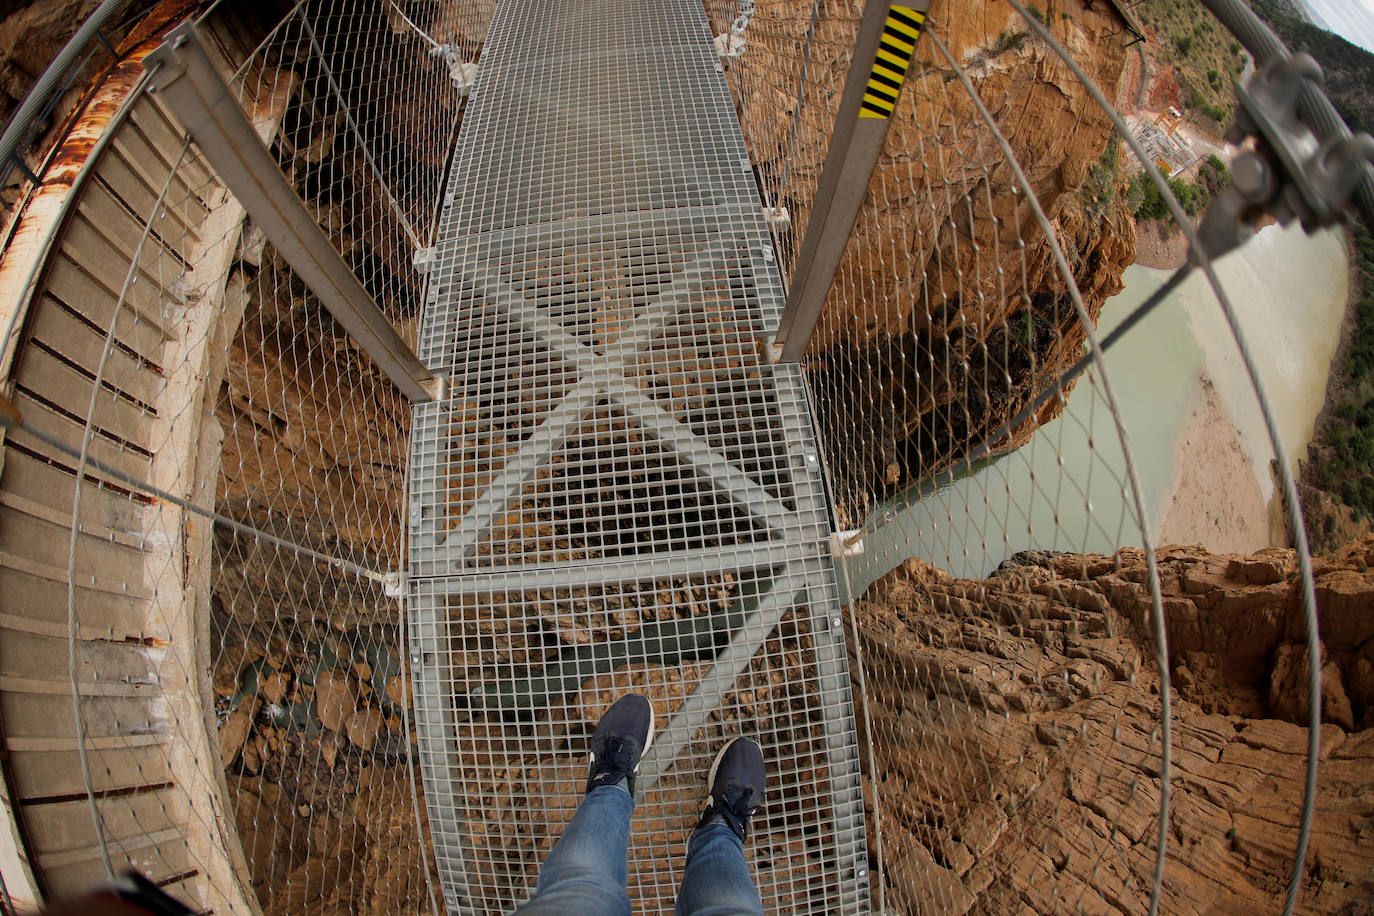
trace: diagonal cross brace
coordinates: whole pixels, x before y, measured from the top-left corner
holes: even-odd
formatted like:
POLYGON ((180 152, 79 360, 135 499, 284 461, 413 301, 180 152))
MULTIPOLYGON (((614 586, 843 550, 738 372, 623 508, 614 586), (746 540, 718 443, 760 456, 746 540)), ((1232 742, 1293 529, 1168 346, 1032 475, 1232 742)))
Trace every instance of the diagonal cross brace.
POLYGON ((783 617, 805 595, 806 579, 788 567, 774 581, 773 586, 749 611, 696 687, 657 735, 654 743, 641 762, 637 790, 646 794, 657 781, 663 770, 681 757, 696 731, 705 725, 711 713, 720 707, 725 694, 735 688, 736 682, 764 642, 774 631, 783 617))
POLYGON ((615 342, 614 352, 599 354, 532 303, 514 286, 494 275, 490 269, 471 268, 462 272, 461 278, 517 322, 520 327, 564 361, 577 366, 581 374, 607 376, 626 373, 644 346, 660 333, 677 315, 695 290, 700 288, 700 277, 713 275, 727 247, 717 241, 704 245, 693 260, 676 273, 675 277, 632 321, 615 342))
POLYGON ((504 514, 549 458, 594 408, 601 395, 600 386, 593 382, 583 381, 574 386, 554 409, 550 411, 461 519, 459 526, 450 533, 445 542, 446 546, 461 545, 463 558, 475 550, 477 545, 493 528, 497 519, 504 514))
POLYGON ((764 521, 775 530, 785 528, 789 514, 785 507, 751 478, 642 392, 637 386, 627 381, 609 384, 606 391, 609 398, 620 405, 639 426, 642 431, 661 445, 669 448, 700 472, 710 477, 714 484, 757 518, 764 521))
MULTIPOLYGON (((805 584, 784 565, 769 579, 742 581, 738 594, 727 610, 696 617, 650 621, 622 639, 566 646, 531 677, 497 681, 474 690, 464 697, 467 715, 496 714, 504 718, 529 719, 551 706, 558 697, 577 690, 588 678, 610 672, 632 660, 645 660, 672 667, 700 659, 717 659, 707 677, 721 678, 736 665, 744 666, 794 602, 794 597, 805 584), (722 649, 721 635, 731 638, 722 649)), ((698 689, 688 701, 691 711, 674 735, 711 710, 698 705, 718 700, 724 689, 717 684, 715 691, 698 689)), ((688 738, 698 725, 685 732, 688 738)))
POLYGON ((629 325, 616 341, 616 353, 603 356, 575 337, 506 282, 486 271, 469 270, 464 277, 525 331, 566 362, 577 366, 582 378, 546 416, 464 515, 457 527, 445 538, 444 546, 460 551, 465 562, 502 516, 605 393, 619 404, 641 430, 711 479, 741 505, 775 531, 786 526, 788 510, 706 442, 639 391, 624 375, 647 344, 656 338, 688 302, 704 274, 714 274, 713 264, 719 262, 727 247, 718 241, 706 245, 629 325))

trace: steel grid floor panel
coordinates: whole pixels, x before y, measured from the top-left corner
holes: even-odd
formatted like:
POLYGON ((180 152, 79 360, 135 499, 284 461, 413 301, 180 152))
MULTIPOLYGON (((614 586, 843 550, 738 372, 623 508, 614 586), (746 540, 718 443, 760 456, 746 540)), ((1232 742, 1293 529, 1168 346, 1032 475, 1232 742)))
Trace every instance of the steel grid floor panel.
POLYGON ((828 534, 830 526, 803 384, 796 368, 769 366, 760 345, 781 310, 783 293, 745 148, 700 4, 668 1, 571 3, 503 2, 496 12, 458 141, 421 330, 421 357, 450 384, 445 400, 415 407, 410 472, 410 621, 419 743, 436 858, 450 912, 506 912, 531 891, 540 864, 581 798, 587 740, 603 708, 630 689, 650 695, 662 729, 643 768, 630 857, 630 894, 640 911, 670 910, 711 754, 731 732, 754 735, 770 758, 770 799, 747 855, 768 908, 795 912, 858 912, 867 904, 866 867, 856 741, 828 534))

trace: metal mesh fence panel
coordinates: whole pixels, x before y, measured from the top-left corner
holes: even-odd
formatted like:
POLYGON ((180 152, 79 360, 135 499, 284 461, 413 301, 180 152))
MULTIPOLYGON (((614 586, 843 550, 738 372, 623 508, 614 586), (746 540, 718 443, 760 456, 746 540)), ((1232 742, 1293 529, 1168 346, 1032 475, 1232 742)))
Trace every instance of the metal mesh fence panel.
POLYGON ((219 647, 214 663, 217 711, 222 717, 220 752, 254 887, 267 910, 283 913, 318 906, 377 912, 429 904, 417 825, 400 602, 386 591, 381 574, 399 569, 408 405, 337 329, 268 246, 262 264, 246 282, 247 312, 230 350, 230 366, 216 407, 224 439, 216 510, 287 542, 269 545, 253 534, 220 530, 214 544, 212 644, 219 647), (344 561, 369 571, 343 570, 321 557, 344 561), (303 557, 292 545, 316 552, 303 557))
POLYGON ((476 57, 494 4, 442 4, 409 11, 391 2, 345 7, 327 3, 298 3, 240 68, 247 76, 240 84, 239 93, 276 93, 290 96, 292 105, 273 150, 279 164, 345 261, 412 348, 418 336, 418 319, 441 200, 441 190, 461 113, 477 73, 476 57))
POLYGON ((791 281, 812 210, 851 61, 863 8, 861 3, 727 2, 709 1, 706 6, 748 148, 785 282, 791 281))
MULTIPOLYGON (((25 425, 4 439, 6 621, 6 736, 14 761, 6 776, 21 809, 40 891, 67 892, 132 866, 196 910, 285 913, 325 909, 373 914, 433 909, 428 834, 417 786, 400 589, 410 407, 251 222, 158 98, 134 86, 154 36, 117 66, 91 110, 111 124, 56 223, 47 263, 29 277, 33 299, 3 349, 17 355, 8 377, 25 425)), ((218 53, 234 64, 239 104, 332 241, 398 328, 413 340, 424 279, 423 249, 432 236, 446 160, 489 8, 453 5, 428 17, 387 4, 353 12, 297 5, 255 50, 239 46, 250 25, 212 20, 218 53)))
MULTIPOLYGON (((1238 701, 1270 676, 1263 654, 1277 652, 1303 616, 1303 549, 1266 558, 1286 581, 1262 613, 1286 621, 1271 628, 1216 611, 1253 561, 1214 559, 1195 548, 1153 552, 1173 499, 1198 499, 1239 526, 1238 497, 1169 492, 1177 429, 1160 412, 1199 410, 1148 366, 1172 345, 1161 323, 1079 374, 1067 372, 1144 299, 1107 305, 1136 254, 1127 179, 1139 167, 1087 79, 1113 97, 1137 23, 1119 9, 1069 8, 962 17, 954 5, 933 5, 855 226, 803 362, 832 501, 855 687, 875 906, 889 912, 1194 908, 1204 905, 1180 887, 1209 871, 1201 843, 1235 844, 1249 790, 1219 806, 1224 823, 1190 819, 1206 806, 1189 781, 1215 779, 1264 731, 1268 710, 1238 701), (1217 659, 1246 638, 1256 640, 1245 661, 1217 659), (1209 715, 1223 707, 1243 718, 1215 731, 1209 715)), ((709 6, 764 202, 788 207, 791 223, 774 224, 786 277, 791 277, 848 69, 860 11, 835 5, 741 3, 709 6)), ((1212 892, 1229 901, 1260 900, 1269 881, 1286 882, 1310 818, 1295 807, 1278 819, 1281 851, 1238 867, 1246 879, 1212 892)), ((1235 485, 1270 487, 1263 432, 1235 485)), ((1263 428, 1248 366, 1230 408, 1263 428)), ((1282 790, 1302 798, 1305 761, 1283 771, 1282 790)), ((1216 310, 1216 299, 1199 285, 1194 315, 1216 310)))
MULTIPOLYGON (((20 426, 6 428, 0 476, 0 696, 6 793, 15 800, 38 891, 75 888, 132 866, 201 912, 504 912, 524 898, 582 795, 588 739, 602 710, 629 690, 649 695, 661 729, 643 768, 629 854, 630 896, 646 912, 671 908, 713 753, 734 733, 757 737, 769 761, 769 795, 745 854, 767 908, 797 912, 1252 910, 1281 896, 1295 857, 1319 910, 1365 878, 1336 837, 1364 815, 1359 695, 1306 702, 1304 641, 1317 645, 1305 549, 1225 556, 1156 547, 1173 494, 1161 411, 1190 409, 1161 355, 1178 344, 1164 333, 1102 357, 1100 341, 1129 317, 1113 297, 1134 254, 1125 135, 1087 85, 1116 85, 1131 27, 1115 3, 961 19, 951 3, 933 8, 819 325, 800 366, 772 362, 769 347, 807 233, 864 10, 857 2, 423 4, 295 4, 261 36, 226 9, 207 22, 243 113, 349 270, 445 387, 435 402, 410 404, 251 219, 163 103, 137 83, 152 36, 113 68, 66 152, 90 164, 25 201, 0 278, 26 305, 0 351, 20 426), (1298 804, 1317 740, 1330 761, 1316 815, 1298 804), (1322 709, 1342 725, 1302 731, 1322 709)), ((1345 608, 1348 566, 1371 562, 1358 547, 1317 569, 1316 588, 1346 615, 1324 633, 1329 684, 1359 662, 1361 617, 1345 608)), ((1244 382, 1258 371, 1243 345, 1231 358, 1244 382)))

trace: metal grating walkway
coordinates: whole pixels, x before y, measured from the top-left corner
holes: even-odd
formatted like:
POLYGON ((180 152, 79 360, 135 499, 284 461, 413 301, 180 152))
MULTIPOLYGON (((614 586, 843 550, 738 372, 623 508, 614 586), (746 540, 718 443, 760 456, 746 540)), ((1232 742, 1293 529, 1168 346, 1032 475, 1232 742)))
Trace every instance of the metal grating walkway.
POLYGON ((421 334, 421 357, 450 384, 448 398, 415 408, 411 465, 410 606, 418 733, 433 840, 449 912, 504 912, 526 897, 545 855, 581 798, 587 740, 601 711, 620 694, 635 689, 653 698, 661 729, 643 768, 630 855, 630 895, 640 913, 671 909, 710 757, 729 733, 753 734, 770 755, 770 798, 746 853, 768 910, 834 913, 866 910, 867 882, 858 758, 823 490, 803 384, 796 366, 768 366, 759 341, 776 323, 784 299, 746 150, 700 3, 689 0, 607 0, 598 3, 510 0, 497 9, 459 137, 421 334))

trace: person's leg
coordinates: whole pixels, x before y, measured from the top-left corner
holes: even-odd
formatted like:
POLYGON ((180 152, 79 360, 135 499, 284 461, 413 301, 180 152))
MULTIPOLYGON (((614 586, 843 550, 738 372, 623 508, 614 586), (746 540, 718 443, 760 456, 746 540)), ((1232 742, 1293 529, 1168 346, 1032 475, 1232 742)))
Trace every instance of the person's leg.
POLYGON ((731 740, 716 757, 709 778, 711 792, 699 821, 688 840, 688 854, 682 882, 676 903, 676 914, 682 916, 763 916, 761 899, 749 874, 743 853, 743 843, 747 837, 750 818, 763 805, 766 771, 761 748, 751 739, 741 737, 731 740))
POLYGON ((676 904, 676 913, 680 916, 763 916, 762 902, 749 873, 744 857, 742 841, 724 820, 717 820, 693 831, 688 843, 688 858, 676 904))
POLYGON ((634 693, 619 700, 601 717, 590 744, 588 781, 584 800, 541 867, 535 895, 516 911, 523 916, 552 916, 556 914, 630 914, 630 903, 626 893, 628 831, 634 804, 635 778, 642 754, 652 745, 653 713, 647 698, 634 693))
POLYGON ((626 894, 628 833, 635 800, 624 787, 608 784, 594 790, 586 796, 541 867, 535 896, 516 911, 523 916, 538 916, 542 914, 599 913, 629 915, 630 903, 626 894))

